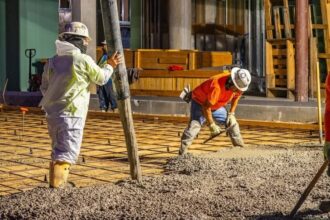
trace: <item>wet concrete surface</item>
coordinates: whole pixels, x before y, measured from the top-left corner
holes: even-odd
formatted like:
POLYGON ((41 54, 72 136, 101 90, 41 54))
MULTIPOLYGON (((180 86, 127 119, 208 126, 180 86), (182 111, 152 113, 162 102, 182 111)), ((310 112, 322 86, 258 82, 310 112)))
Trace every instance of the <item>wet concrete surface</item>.
MULTIPOLYGON (((189 155, 171 158, 166 165, 166 174, 153 177, 144 177, 142 184, 134 181, 127 180, 112 184, 83 188, 52 189, 46 188, 38 188, 21 193, 0 197, 0 219, 286 219, 291 210, 323 162, 321 146, 303 146, 288 148, 284 146, 269 146, 225 149, 216 153, 197 156, 189 155)), ((330 178, 323 174, 309 196, 296 215, 296 219, 330 219, 330 213, 323 213, 318 207, 321 201, 330 200, 330 178)))

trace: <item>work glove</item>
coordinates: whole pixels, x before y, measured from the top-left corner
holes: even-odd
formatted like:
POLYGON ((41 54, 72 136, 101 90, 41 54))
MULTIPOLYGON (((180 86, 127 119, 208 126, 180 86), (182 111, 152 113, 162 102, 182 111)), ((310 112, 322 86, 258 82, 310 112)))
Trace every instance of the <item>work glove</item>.
POLYGON ((226 122, 227 127, 232 127, 236 125, 237 123, 235 115, 235 113, 228 113, 227 119, 226 122))
POLYGON ((210 124, 209 127, 211 134, 211 136, 214 136, 220 133, 221 132, 221 128, 213 122, 213 123, 210 124))

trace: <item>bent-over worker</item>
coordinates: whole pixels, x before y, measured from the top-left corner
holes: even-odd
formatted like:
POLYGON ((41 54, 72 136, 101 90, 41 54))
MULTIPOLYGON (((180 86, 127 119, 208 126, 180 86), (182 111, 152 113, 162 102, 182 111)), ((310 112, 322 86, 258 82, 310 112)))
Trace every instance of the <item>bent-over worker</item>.
POLYGON ((190 113, 190 120, 187 128, 185 129, 181 138, 181 145, 179 151, 179 155, 186 154, 188 148, 192 143, 192 142, 199 132, 203 124, 206 122, 210 130, 211 136, 215 136, 221 132, 221 129, 218 124, 225 124, 228 129, 227 131, 234 146, 239 146, 243 147, 244 143, 240 133, 239 126, 235 117, 235 111, 239 100, 243 92, 247 90, 251 81, 251 76, 248 70, 234 67, 231 72, 215 75, 195 88, 192 92, 191 108, 190 113), (228 114, 225 107, 231 100, 231 106, 228 114))

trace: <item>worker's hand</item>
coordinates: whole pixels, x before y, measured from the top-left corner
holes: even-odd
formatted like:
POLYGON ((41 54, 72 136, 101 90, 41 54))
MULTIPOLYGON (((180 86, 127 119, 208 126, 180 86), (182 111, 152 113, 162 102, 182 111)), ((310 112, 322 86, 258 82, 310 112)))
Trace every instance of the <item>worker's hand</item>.
POLYGON ((330 142, 327 142, 327 140, 324 144, 323 148, 324 158, 325 160, 329 160, 330 158, 330 142))
POLYGON ((211 131, 211 136, 214 136, 220 133, 221 132, 221 128, 213 122, 209 125, 210 133, 211 131))
POLYGON ((237 123, 237 121, 234 113, 228 113, 227 119, 226 122, 227 127, 232 127, 236 125, 237 123))
POLYGON ((109 60, 108 58, 108 64, 109 64, 114 68, 116 68, 118 64, 123 63, 124 61, 123 55, 119 54, 117 50, 110 58, 109 60))

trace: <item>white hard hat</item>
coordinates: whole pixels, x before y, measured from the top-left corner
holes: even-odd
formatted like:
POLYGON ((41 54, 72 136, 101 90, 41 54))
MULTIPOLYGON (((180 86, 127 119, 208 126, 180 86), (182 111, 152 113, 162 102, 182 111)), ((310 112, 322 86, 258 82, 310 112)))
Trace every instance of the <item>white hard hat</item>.
POLYGON ((86 25, 80 22, 71 22, 65 25, 65 31, 60 34, 59 36, 62 37, 67 34, 68 35, 73 35, 85 37, 89 40, 91 40, 90 36, 89 38, 89 33, 88 29, 86 25))
POLYGON ((243 92, 247 90, 251 81, 251 76, 249 71, 245 69, 237 68, 239 67, 234 67, 231 71, 231 77, 234 84, 236 88, 243 92))

